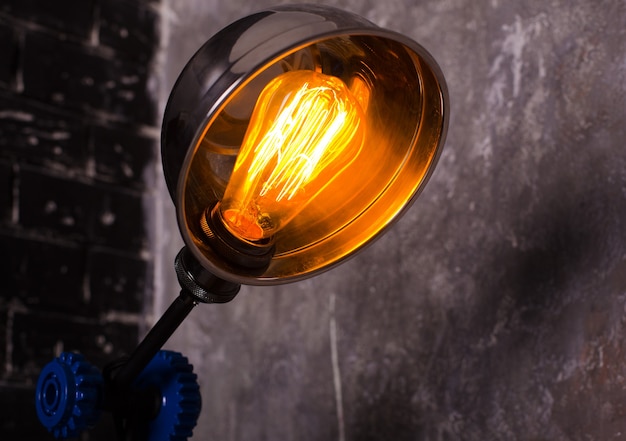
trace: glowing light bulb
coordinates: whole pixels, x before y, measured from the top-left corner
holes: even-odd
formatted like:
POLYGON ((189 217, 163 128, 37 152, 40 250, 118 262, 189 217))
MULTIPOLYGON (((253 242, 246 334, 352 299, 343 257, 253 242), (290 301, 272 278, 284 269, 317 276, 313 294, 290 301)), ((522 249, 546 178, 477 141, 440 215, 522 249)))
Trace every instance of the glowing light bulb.
POLYGON ((361 150, 364 141, 365 121, 361 107, 346 85, 338 78, 311 71, 293 71, 282 74, 269 83, 261 93, 254 110, 227 188, 219 207, 223 223, 235 236, 250 241, 256 241, 270 237, 289 222, 354 160, 361 150))

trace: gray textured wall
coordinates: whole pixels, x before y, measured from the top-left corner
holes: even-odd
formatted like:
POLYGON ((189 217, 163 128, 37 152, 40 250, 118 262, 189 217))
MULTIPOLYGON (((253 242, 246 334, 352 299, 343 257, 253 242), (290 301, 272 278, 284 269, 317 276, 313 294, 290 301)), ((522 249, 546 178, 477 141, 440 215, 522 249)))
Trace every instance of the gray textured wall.
MULTIPOLYGON (((407 34, 426 47, 440 63, 449 84, 452 108, 449 136, 439 166, 421 198, 395 228, 366 251, 339 268, 302 283, 273 288, 245 288, 231 304, 198 306, 168 346, 185 352, 195 364, 202 384, 204 407, 195 439, 225 440, 441 440, 446 439, 569 440, 626 438, 626 105, 626 3, 620 0, 491 0, 345 1, 326 2, 363 15, 379 25, 407 34)), ((177 0, 169 3, 166 85, 170 83, 198 46, 227 23, 270 2, 177 0)), ((179 244, 173 243, 164 259, 166 272, 179 244)))

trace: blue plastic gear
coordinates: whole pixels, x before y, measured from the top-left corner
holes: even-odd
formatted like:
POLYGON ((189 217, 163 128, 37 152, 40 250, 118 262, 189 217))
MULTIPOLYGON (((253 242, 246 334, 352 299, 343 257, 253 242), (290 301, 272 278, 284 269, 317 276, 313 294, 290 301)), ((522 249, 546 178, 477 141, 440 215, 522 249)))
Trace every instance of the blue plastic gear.
POLYGON ((100 401, 102 396, 103 382, 102 376, 97 368, 85 361, 83 355, 65 352, 42 368, 37 384, 36 393, 36 409, 39 420, 56 438, 77 437, 82 430, 95 425, 100 415, 100 401))
POLYGON ((160 350, 141 373, 134 383, 134 387, 138 389, 153 387, 160 389, 161 396, 159 413, 149 424, 149 441, 185 441, 191 436, 201 410, 201 397, 196 375, 193 371, 193 367, 182 354, 172 351, 160 350))

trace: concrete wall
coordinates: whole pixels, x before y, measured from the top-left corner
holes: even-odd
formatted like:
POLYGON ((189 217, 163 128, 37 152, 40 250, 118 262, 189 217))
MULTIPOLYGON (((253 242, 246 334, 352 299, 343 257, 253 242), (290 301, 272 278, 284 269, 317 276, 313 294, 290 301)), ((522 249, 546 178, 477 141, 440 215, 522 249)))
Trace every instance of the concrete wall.
MULTIPOLYGON (((205 403, 195 438, 222 440, 440 440, 444 439, 569 440, 620 438, 626 436, 626 31, 626 3, 618 0, 524 0, 516 2, 497 0, 345 1, 325 2, 360 14, 380 25, 404 33, 424 45, 440 63, 449 84, 452 112, 448 141, 435 174, 421 197, 395 228, 365 252, 335 270, 301 283, 272 288, 245 288, 230 305, 199 305, 168 345, 186 353, 197 368, 205 403)), ((177 0, 166 3, 165 89, 200 44, 229 22, 271 2, 177 0)), ((167 272, 179 244, 173 236, 162 269, 167 272)), ((178 292, 173 284, 164 286, 163 305, 178 292)), ((175 229, 170 204, 164 195, 165 217, 175 229)))

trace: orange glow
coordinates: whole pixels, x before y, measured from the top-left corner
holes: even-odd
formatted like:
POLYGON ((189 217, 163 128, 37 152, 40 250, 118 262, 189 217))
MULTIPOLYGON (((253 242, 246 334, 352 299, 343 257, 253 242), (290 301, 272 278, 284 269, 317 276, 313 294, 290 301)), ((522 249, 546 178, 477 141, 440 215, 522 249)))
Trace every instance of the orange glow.
POLYGON ((269 237, 289 222, 318 194, 355 159, 361 150, 365 135, 365 126, 363 112, 358 101, 340 79, 313 71, 300 70, 282 74, 269 83, 262 91, 255 107, 220 208, 226 226, 237 236, 247 240, 254 241, 269 237))

